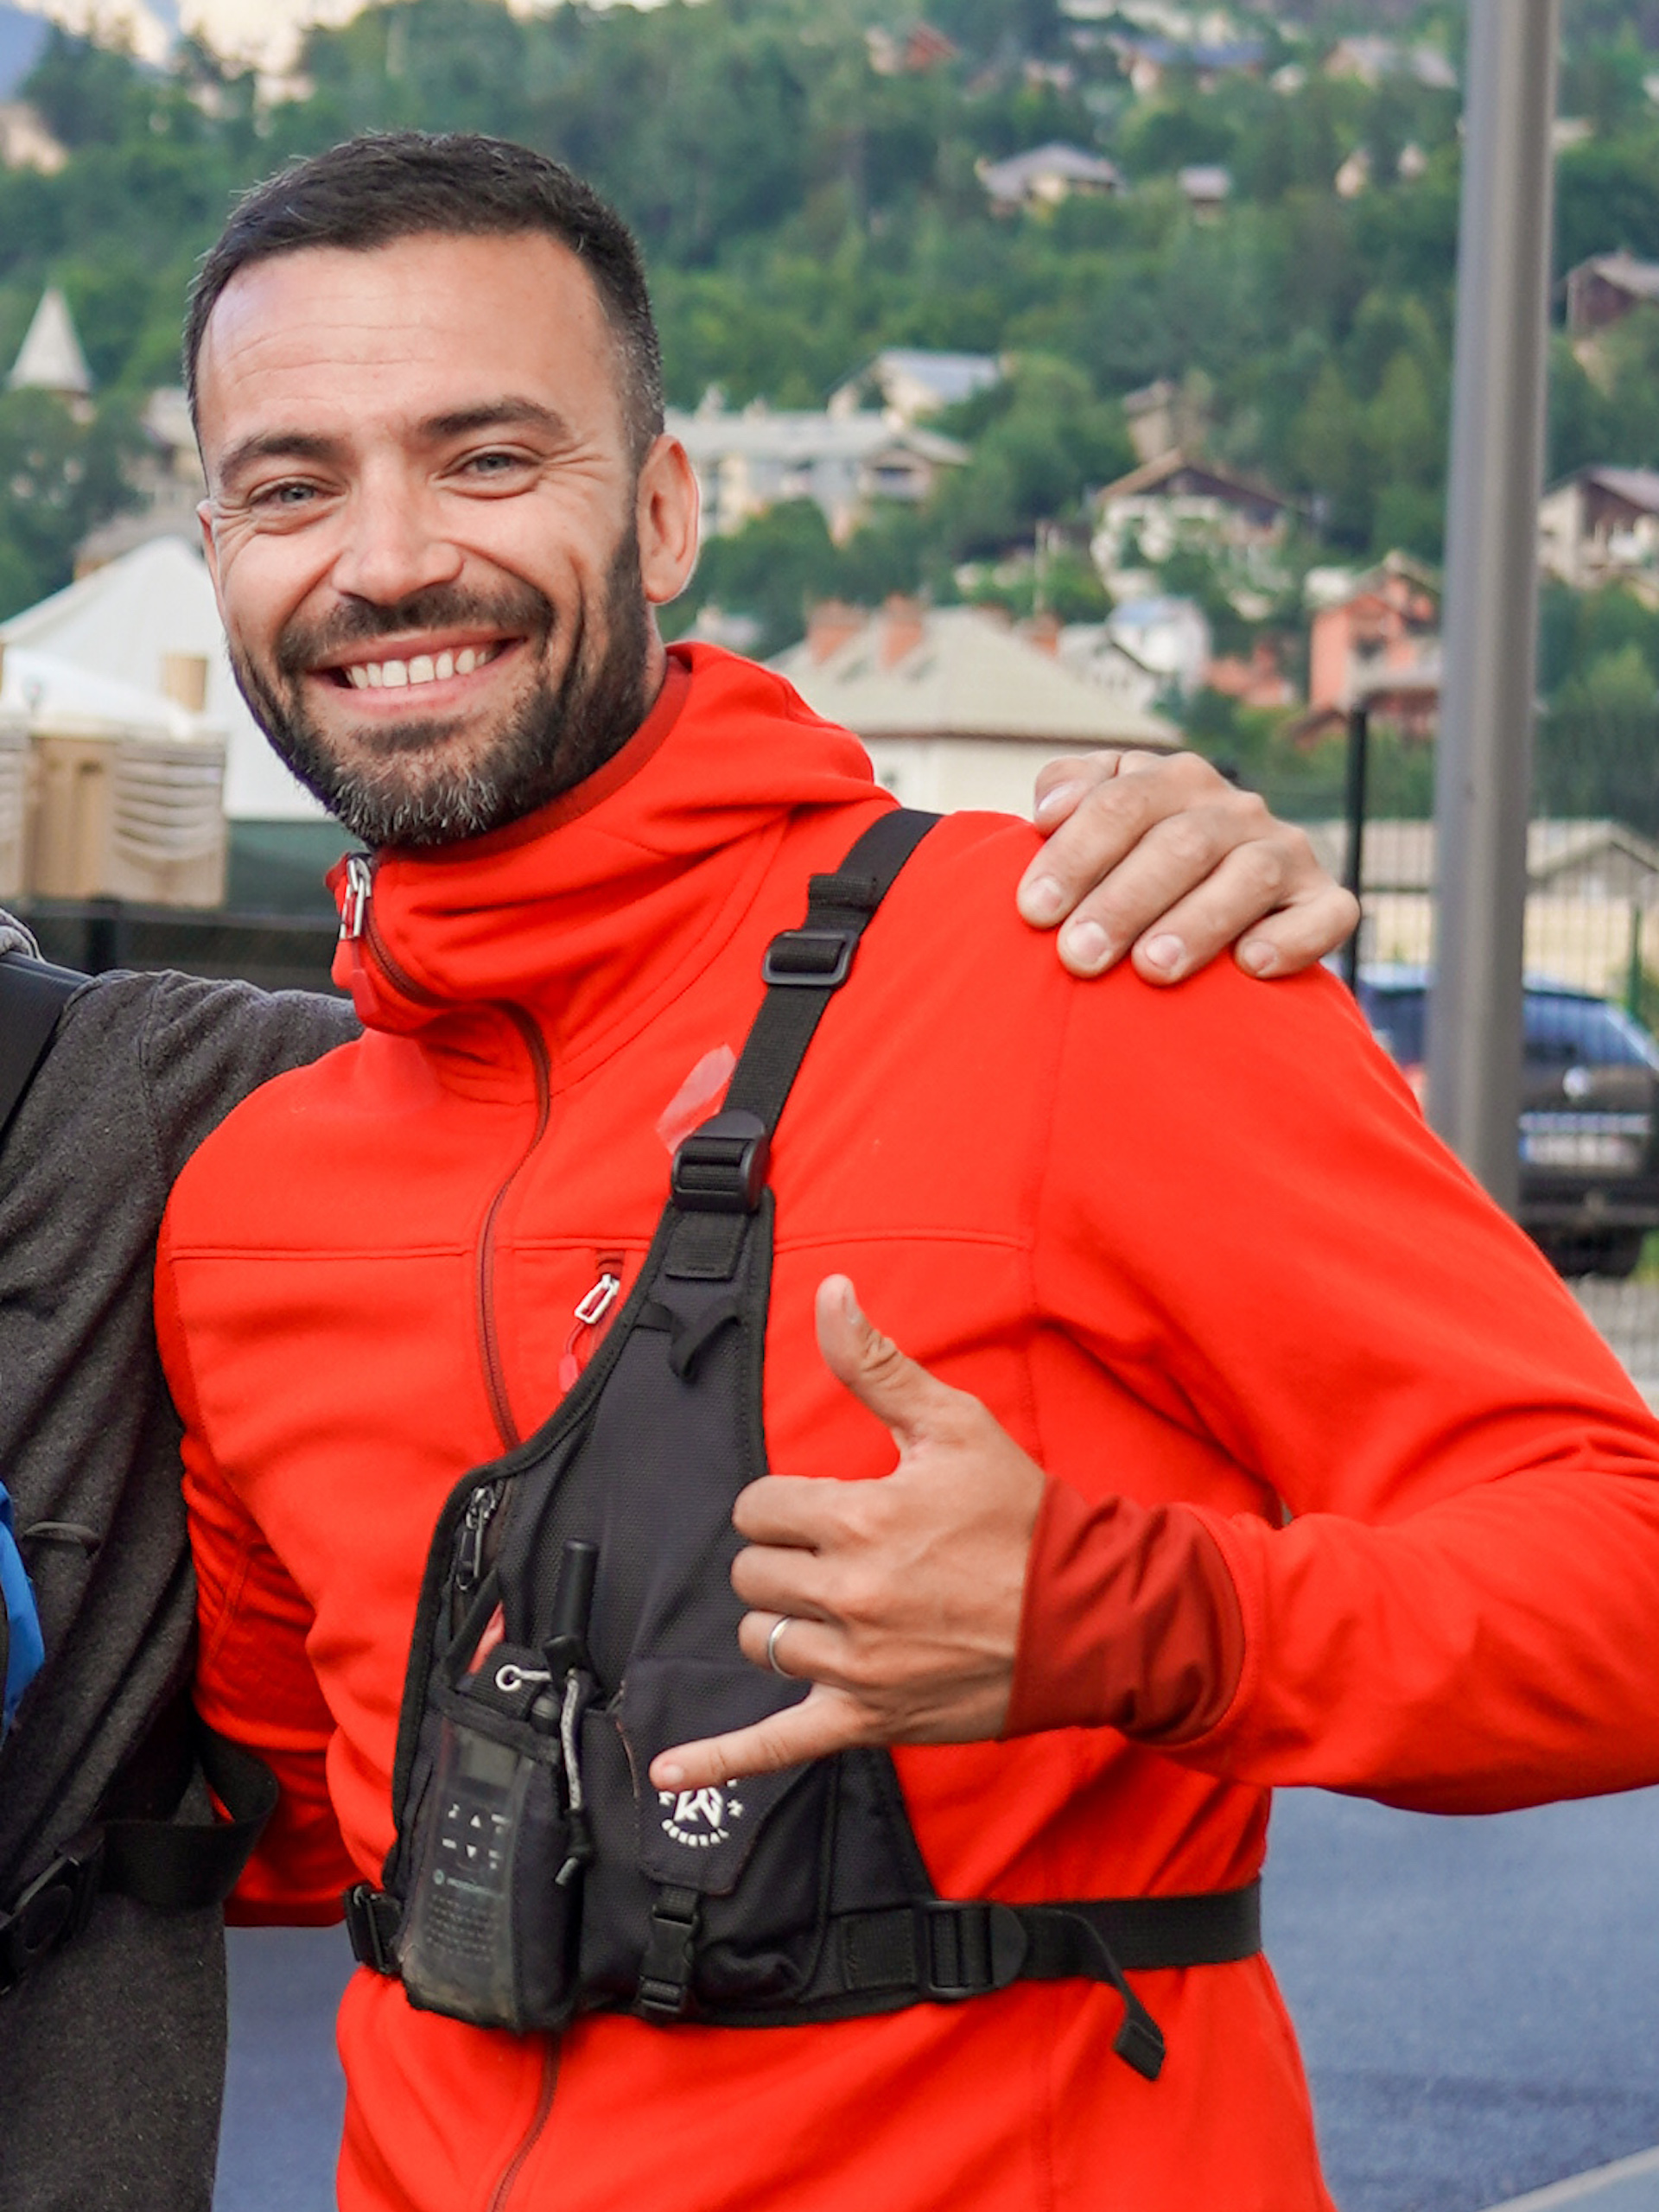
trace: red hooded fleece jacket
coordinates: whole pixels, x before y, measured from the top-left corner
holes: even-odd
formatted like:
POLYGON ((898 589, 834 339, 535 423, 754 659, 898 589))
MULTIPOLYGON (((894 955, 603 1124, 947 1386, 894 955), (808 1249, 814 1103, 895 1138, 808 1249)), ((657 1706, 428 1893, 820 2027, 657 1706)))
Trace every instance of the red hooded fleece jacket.
MULTIPOLYGON (((956 816, 930 836, 876 918, 807 1058, 773 1151, 779 1226, 764 1408, 773 1469, 830 1479, 880 1477, 892 1441, 826 1373, 812 1338, 815 1285, 844 1269, 880 1325, 944 1379, 976 1394, 1047 1472, 1008 1741, 896 1753, 918 1839, 942 1894, 1025 1900, 1225 1889, 1258 1871, 1272 1784, 1317 1784, 1439 1811, 1491 1809, 1659 1780, 1652 1626, 1659 1616, 1659 1431, 1561 1285, 1439 1147, 1341 989, 1325 974, 1259 989, 1224 962, 1175 990, 1071 980, 1013 906, 1033 833, 1002 817, 956 816), (1151 1509, 1209 1595, 1191 1659, 1207 1680, 1173 1750, 1132 1740, 1109 1630, 1122 1617, 1120 1496, 1151 1509)), ((392 1834, 390 1778, 407 1648, 429 1533, 456 1480, 543 1422, 596 1338, 575 1310, 604 1275, 632 1282, 664 1197, 669 1147, 714 1105, 760 1000, 761 950, 882 804, 860 749, 764 671, 701 646, 677 654, 658 707, 608 769, 541 816, 464 848, 385 857, 341 966, 368 1033, 253 1095, 196 1154, 175 1191, 156 1294, 166 1368, 182 1414, 201 1607, 200 1700, 207 1719, 278 1768, 284 1802, 238 1894, 245 1919, 326 1920, 347 1879, 377 1876, 392 1834)), ((1109 1987, 1061 1982, 830 2025, 744 2031, 589 2016, 560 2039, 483 2031, 410 2009, 397 1984, 359 1972, 340 2018, 349 2094, 340 2190, 345 2212, 1299 2212, 1327 2207, 1294 2037, 1265 1961, 1136 1977, 1169 2042, 1164 2075, 1150 2085, 1110 2055, 1121 2008, 1109 1987)))

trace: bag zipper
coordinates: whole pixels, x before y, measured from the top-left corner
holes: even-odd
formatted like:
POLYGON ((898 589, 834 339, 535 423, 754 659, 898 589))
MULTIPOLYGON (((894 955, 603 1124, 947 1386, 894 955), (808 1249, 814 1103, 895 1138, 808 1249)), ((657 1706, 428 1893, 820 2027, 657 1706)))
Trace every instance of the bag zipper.
MULTIPOLYGON (((550 1113, 550 1062, 540 1029, 528 1010, 508 1001, 494 1001, 498 1009, 517 1031, 530 1058, 536 1094, 536 1116, 532 1133, 520 1157, 496 1190, 485 1218, 477 1249, 475 1269, 475 1317, 486 1392, 496 1431, 505 1450, 514 1450, 523 1440, 512 1408, 499 1340, 494 1296, 495 1243, 500 1215, 511 1191, 546 1133, 550 1113)), ((395 990, 416 1004, 436 1008, 448 1003, 409 975, 388 948, 378 929, 372 901, 377 856, 353 852, 346 860, 346 888, 341 912, 341 938, 362 944, 395 990)))

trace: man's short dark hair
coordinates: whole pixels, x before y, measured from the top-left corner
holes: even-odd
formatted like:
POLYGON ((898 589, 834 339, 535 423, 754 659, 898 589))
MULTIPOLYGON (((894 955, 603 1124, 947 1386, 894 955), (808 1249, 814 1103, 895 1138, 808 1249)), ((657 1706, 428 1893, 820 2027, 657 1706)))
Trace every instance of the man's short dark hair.
POLYGON ((639 249, 624 221, 591 188, 561 163, 510 142, 473 134, 435 135, 410 131, 360 136, 288 167, 242 197, 191 286, 185 329, 182 366, 194 420, 197 404, 197 367, 203 335, 213 307, 237 272, 254 263, 310 248, 369 251, 416 235, 481 236, 539 234, 553 237, 582 259, 598 292, 623 363, 623 408, 635 457, 640 460, 664 424, 659 345, 639 249))

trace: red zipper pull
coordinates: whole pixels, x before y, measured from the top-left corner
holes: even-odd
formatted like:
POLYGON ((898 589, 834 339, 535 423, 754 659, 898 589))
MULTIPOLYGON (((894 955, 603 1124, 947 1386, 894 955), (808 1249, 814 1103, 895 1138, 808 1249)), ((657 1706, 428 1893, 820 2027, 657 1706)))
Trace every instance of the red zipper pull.
POLYGON ((575 1306, 573 1323, 560 1360, 558 1377, 561 1392, 568 1394, 579 1378, 583 1363, 578 1349, 610 1312, 620 1293, 623 1255, 620 1254, 601 1255, 598 1263, 601 1270, 597 1281, 575 1306))

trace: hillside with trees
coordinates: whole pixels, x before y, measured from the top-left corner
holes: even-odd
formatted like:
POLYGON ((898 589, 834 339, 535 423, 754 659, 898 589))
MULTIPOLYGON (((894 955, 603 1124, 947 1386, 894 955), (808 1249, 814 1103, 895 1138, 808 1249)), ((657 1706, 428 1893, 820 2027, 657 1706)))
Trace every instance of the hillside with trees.
MULTIPOLYGON (((811 408, 883 346, 957 349, 1005 356, 1005 378, 936 423, 970 451, 924 507, 883 511, 837 545, 816 507, 795 501, 709 544, 679 623, 709 601, 750 614, 767 650, 797 633, 810 598, 988 594, 1029 607, 1039 527, 1058 548, 1040 585, 1062 616, 1104 611, 1082 526, 1085 495, 1132 465, 1122 399, 1158 378, 1177 384, 1216 463, 1291 495, 1303 520, 1279 601, 1247 608, 1192 556, 1162 582, 1203 603, 1225 651, 1269 630, 1296 651, 1307 566, 1440 553, 1458 203, 1460 10, 1450 5, 1234 7, 1244 63, 1168 60, 1148 90, 1125 58, 1144 25, 1080 1, 930 0, 926 22, 940 35, 926 67, 893 64, 905 30, 880 0, 721 0, 514 15, 497 0, 397 0, 308 37, 295 74, 273 83, 186 42, 165 72, 55 32, 19 91, 67 155, 56 173, 0 169, 0 357, 10 360, 47 282, 67 296, 98 388, 90 420, 35 391, 0 394, 0 615, 64 582, 86 529, 121 505, 146 393, 175 379, 181 303, 193 267, 237 192, 285 160, 365 128, 479 129, 514 137, 571 162, 620 206, 645 244, 661 321, 671 399, 811 408), (1013 215, 992 212, 983 165, 1053 140, 1090 149, 1116 165, 1121 190, 1013 215), (1439 64, 1333 75, 1324 66, 1336 39, 1381 33, 1439 64), (1225 167, 1231 194, 1217 211, 1192 206, 1180 174, 1195 164, 1225 167)), ((1659 257, 1659 111, 1643 84, 1659 67, 1659 9, 1570 0, 1561 109, 1583 123, 1559 163, 1558 268, 1615 246, 1659 257)), ((1599 792, 1600 728, 1621 731, 1620 811, 1659 830, 1659 620, 1633 601, 1628 610, 1552 607, 1546 623, 1547 792, 1599 792)), ((1659 467, 1659 305, 1621 324, 1592 372, 1559 339, 1551 397, 1551 474, 1591 461, 1659 467)), ((1296 783, 1270 728, 1226 702, 1199 699, 1197 740, 1296 783)), ((1402 803, 1427 785, 1408 763, 1402 803)))

